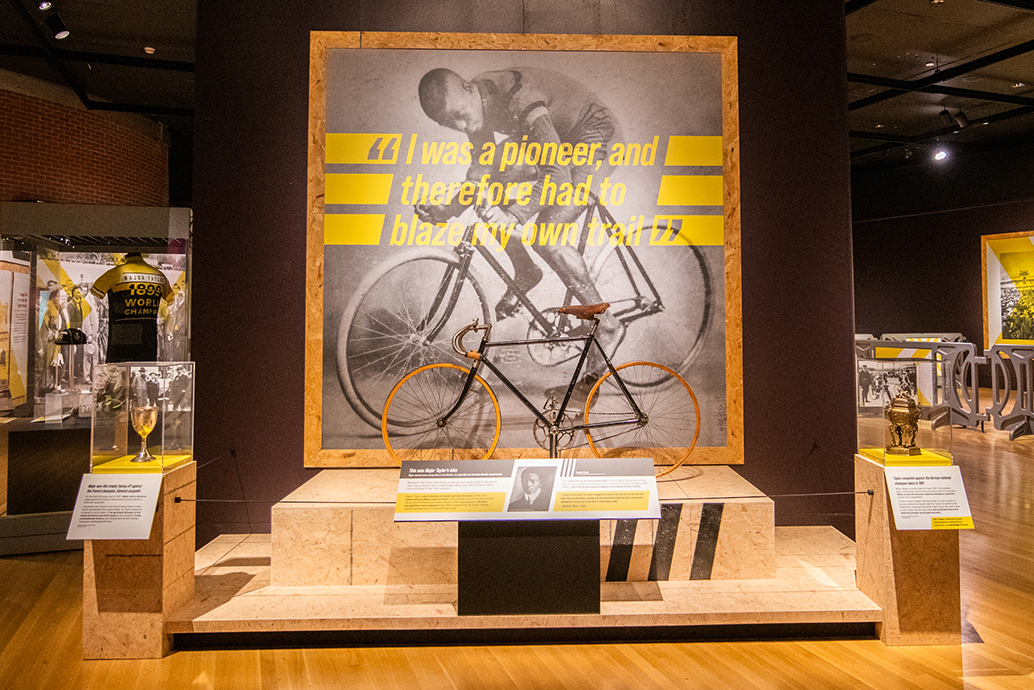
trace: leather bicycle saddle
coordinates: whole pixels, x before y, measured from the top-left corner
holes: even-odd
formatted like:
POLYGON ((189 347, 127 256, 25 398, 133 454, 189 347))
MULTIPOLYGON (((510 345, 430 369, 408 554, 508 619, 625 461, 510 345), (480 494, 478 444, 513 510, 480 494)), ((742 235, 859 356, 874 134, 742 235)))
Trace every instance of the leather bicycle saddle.
POLYGON ((600 314, 604 313, 609 307, 609 303, 602 303, 587 305, 572 305, 560 307, 556 310, 560 313, 568 314, 580 319, 589 320, 600 314))

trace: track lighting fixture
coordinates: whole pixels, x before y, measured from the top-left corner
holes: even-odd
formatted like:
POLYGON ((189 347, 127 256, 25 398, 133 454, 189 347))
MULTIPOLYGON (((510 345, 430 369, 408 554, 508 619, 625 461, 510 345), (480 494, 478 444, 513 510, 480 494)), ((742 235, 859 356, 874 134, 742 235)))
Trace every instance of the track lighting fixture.
POLYGON ((967 127, 970 123, 968 119, 961 109, 959 110, 954 117, 955 122, 960 129, 967 127))
POLYGON ((944 125, 949 127, 955 124, 953 119, 950 113, 946 108, 939 113, 939 116, 944 125))
POLYGON ((55 13, 50 15, 45 18, 44 22, 51 32, 54 39, 60 40, 68 37, 70 33, 59 16, 55 13))

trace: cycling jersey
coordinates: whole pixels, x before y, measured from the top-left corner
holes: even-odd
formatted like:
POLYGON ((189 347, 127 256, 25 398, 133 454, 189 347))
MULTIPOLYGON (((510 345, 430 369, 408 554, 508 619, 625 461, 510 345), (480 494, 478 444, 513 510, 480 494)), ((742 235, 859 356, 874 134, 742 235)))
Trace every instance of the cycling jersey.
POLYGON ((126 262, 107 271, 96 280, 91 287, 91 293, 98 297, 108 296, 108 343, 106 362, 137 361, 157 361, 157 320, 162 302, 172 297, 172 289, 168 280, 160 270, 146 263, 139 254, 128 254, 126 262))

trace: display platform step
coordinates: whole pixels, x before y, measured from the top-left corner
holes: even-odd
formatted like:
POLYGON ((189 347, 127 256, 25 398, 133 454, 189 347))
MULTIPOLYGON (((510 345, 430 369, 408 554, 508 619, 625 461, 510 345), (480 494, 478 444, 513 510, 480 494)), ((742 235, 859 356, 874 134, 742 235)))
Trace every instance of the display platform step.
POLYGON ((289 587, 271 585, 271 535, 223 535, 196 552, 196 596, 188 605, 170 614, 165 632, 174 635, 311 631, 365 631, 480 630, 582 629, 634 627, 641 628, 712 626, 849 626, 882 621, 881 609, 855 587, 854 543, 832 527, 781 527, 775 529, 775 570, 773 578, 733 581, 725 580, 629 582, 601 582, 601 614, 498 616, 460 616, 457 612, 457 590, 455 585, 382 584, 378 585, 289 587))
MULTIPOLYGON (((272 508, 272 584, 278 586, 449 585, 457 584, 457 522, 394 523, 394 507, 399 471, 390 469, 325 469, 272 508)), ((663 581, 771 578, 774 574, 774 510, 773 501, 727 466, 685 466, 657 481, 663 516, 660 520, 600 520, 600 574, 603 581, 663 581)))

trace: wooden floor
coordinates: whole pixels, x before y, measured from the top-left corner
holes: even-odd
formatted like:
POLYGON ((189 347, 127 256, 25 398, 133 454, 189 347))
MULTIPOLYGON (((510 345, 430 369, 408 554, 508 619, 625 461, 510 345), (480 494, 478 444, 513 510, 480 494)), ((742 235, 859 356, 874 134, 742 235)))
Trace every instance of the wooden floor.
POLYGON ((176 688, 240 688, 244 690, 370 688, 850 688, 1034 688, 1034 443, 1030 437, 1012 443, 1000 432, 956 431, 956 460, 962 469, 977 529, 962 533, 963 646, 889 648, 875 640, 830 640, 386 648, 181 651, 155 661, 81 661, 82 552, 73 552, 0 558, 0 689, 91 688, 108 690, 176 688))

